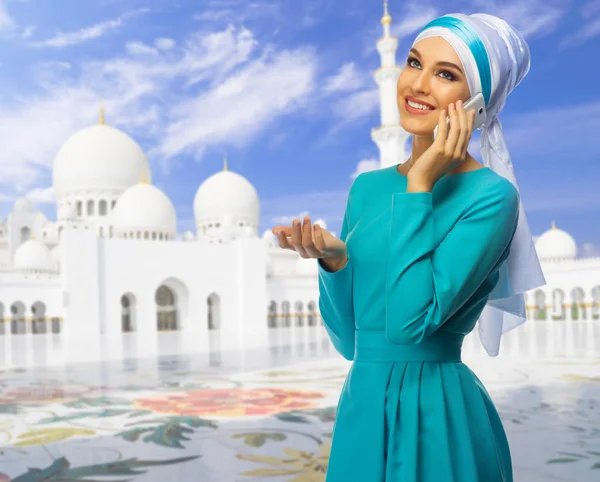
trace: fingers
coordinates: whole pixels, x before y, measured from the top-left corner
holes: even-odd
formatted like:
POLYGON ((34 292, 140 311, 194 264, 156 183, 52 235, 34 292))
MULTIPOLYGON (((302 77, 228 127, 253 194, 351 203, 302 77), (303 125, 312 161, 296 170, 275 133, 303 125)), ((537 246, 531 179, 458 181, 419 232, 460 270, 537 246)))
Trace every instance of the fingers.
POLYGON ((305 216, 304 221, 302 228, 302 245, 307 254, 307 257, 313 258, 317 258, 321 256, 321 253, 316 248, 313 239, 313 229, 311 225, 310 218, 307 216, 305 216))
POLYGON ((464 160, 466 151, 465 146, 469 142, 465 142, 467 138, 468 130, 467 115, 464 109, 462 102, 457 103, 457 107, 456 111, 458 115, 458 121, 460 133, 455 148, 453 156, 453 160, 464 160))
POLYGON ((313 228, 311 225, 309 216, 305 216, 303 225, 299 219, 293 219, 292 227, 286 226, 277 226, 272 229, 273 234, 280 233, 277 235, 279 246, 284 249, 296 250, 302 258, 317 258, 323 256, 322 248, 324 245, 322 233, 319 233, 321 240, 320 244, 321 248, 316 247, 313 237, 313 228))
POLYGON ((301 257, 307 257, 307 254, 305 250, 302 245, 302 233, 300 221, 297 219, 293 220, 292 228, 291 243, 295 250, 299 253, 301 257))
POLYGON ((460 127, 457 113, 455 104, 451 103, 448 107, 449 114, 450 120, 450 129, 448 137, 446 141, 445 148, 445 152, 446 156, 452 158, 454 154, 459 137, 460 133, 460 127))

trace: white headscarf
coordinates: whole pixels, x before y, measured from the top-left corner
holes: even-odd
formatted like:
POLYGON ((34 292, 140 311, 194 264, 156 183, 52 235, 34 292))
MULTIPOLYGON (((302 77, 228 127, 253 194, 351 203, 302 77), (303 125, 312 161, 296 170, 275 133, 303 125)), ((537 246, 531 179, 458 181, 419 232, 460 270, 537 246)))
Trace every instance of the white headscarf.
MULTIPOLYGON (((429 37, 442 37, 453 47, 460 59, 466 75, 471 95, 482 92, 486 98, 487 113, 481 136, 481 151, 484 165, 509 180, 519 190, 515 177, 511 158, 503 136, 502 127, 498 116, 504 105, 507 97, 528 73, 530 66, 530 52, 527 44, 519 32, 500 18, 486 14, 449 14, 434 20, 424 27, 412 44, 429 37)), ((526 320, 524 293, 546 284, 528 224, 522 202, 520 202, 518 224, 507 259, 500 268, 499 282, 491 293, 478 322, 480 339, 487 353, 491 356, 498 355, 501 335, 523 324, 526 320)))

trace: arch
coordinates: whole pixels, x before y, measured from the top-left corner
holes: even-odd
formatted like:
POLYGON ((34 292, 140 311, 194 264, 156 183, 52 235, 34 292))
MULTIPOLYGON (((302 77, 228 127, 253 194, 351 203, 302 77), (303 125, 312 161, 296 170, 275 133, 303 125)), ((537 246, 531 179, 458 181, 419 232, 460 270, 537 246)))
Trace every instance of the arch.
POLYGON ((27 226, 22 226, 20 230, 20 244, 22 244, 31 238, 31 229, 27 226))
POLYGON ((591 297, 592 301, 591 306, 591 319, 600 319, 600 285, 597 285, 591 289, 591 297))
POLYGON ((221 304, 219 295, 216 293, 212 293, 207 297, 208 329, 211 330, 216 330, 221 328, 221 304))
POLYGON ((161 283, 155 292, 155 299, 157 306, 157 329, 160 331, 175 331, 186 325, 188 313, 189 301, 189 291, 183 282, 175 278, 168 278, 161 283))
POLYGON ((22 334, 26 333, 26 328, 25 313, 26 309, 25 304, 21 301, 17 301, 12 304, 10 309, 11 313, 11 334, 22 334))
POLYGON ((316 304, 314 301, 310 301, 307 305, 308 317, 308 325, 311 326, 317 326, 318 322, 317 321, 316 304))
POLYGON ((132 332, 136 331, 137 326, 136 321, 136 297, 131 293, 129 292, 122 295, 120 299, 122 332, 132 332))
POLYGON ((103 216, 107 214, 107 201, 105 200, 101 200, 99 203, 99 213, 97 213, 101 216, 103 216))
POLYGON ((295 304, 296 326, 304 326, 304 315, 303 311, 304 309, 304 305, 302 301, 298 300, 295 304))
POLYGON ((45 334, 47 330, 46 329, 46 306, 43 302, 38 300, 31 307, 32 317, 32 321, 31 326, 33 334, 45 334))
POLYGON ((291 323, 290 318, 290 302, 286 300, 282 302, 282 314, 283 320, 281 326, 285 327, 289 327, 291 323))
POLYGON ((51 320, 51 325, 52 323, 51 329, 53 334, 60 334, 61 330, 61 323, 62 319, 59 317, 52 317, 51 320))
POLYGON ((565 292, 561 289, 557 288, 552 291, 552 320, 566 320, 566 312, 564 304, 565 296, 565 292))
POLYGON ((536 290, 534 297, 535 299, 535 305, 536 309, 535 310, 534 319, 539 320, 547 320, 546 307, 546 294, 541 290, 536 290))
POLYGON ((271 301, 269 305, 268 310, 267 324, 268 328, 276 328, 277 326, 277 304, 275 301, 271 301))
POLYGON ((575 287, 571 292, 571 320, 583 320, 587 319, 587 311, 584 302, 584 296, 585 298, 584 290, 580 287, 575 287))

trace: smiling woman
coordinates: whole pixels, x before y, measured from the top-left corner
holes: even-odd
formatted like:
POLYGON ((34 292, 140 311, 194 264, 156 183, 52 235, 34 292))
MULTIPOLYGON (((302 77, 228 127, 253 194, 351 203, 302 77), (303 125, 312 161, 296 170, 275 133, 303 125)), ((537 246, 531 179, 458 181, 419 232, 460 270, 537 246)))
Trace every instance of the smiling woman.
MULTIPOLYGON (((545 284, 523 209, 498 117, 507 97, 529 70, 529 50, 521 35, 501 19, 483 14, 451 14, 431 21, 418 36, 397 82, 397 103, 402 127, 413 136, 412 155, 406 163, 360 174, 350 188, 338 249, 346 254, 319 261, 319 307, 327 333, 340 354, 353 362, 338 403, 326 482, 392 482, 513 482, 511 454, 502 422, 484 385, 461 360, 463 338, 477 326, 483 346, 491 357, 498 354, 501 335, 525 322, 524 293, 545 284), (484 99, 486 116, 482 134, 483 167, 466 152, 475 119, 473 110, 466 114, 461 103, 472 97, 484 99), (444 172, 457 159, 461 162, 453 172, 444 172), (439 132, 434 140, 433 131, 439 123, 439 132), (451 123, 446 127, 446 110, 451 123)), ((292 236, 294 244, 301 244, 311 256, 314 247, 307 228, 305 237, 292 236)))

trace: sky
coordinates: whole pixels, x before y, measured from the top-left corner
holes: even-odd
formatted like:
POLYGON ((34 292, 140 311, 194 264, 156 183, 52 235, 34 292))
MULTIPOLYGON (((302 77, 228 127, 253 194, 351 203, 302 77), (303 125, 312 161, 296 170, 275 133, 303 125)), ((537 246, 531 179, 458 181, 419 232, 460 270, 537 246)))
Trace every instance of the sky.
MULTIPOLYGON (((98 122, 99 108, 104 104, 106 123, 125 131, 143 148, 151 165, 153 183, 170 197, 177 211, 179 233, 194 228, 193 198, 202 181, 222 169, 225 155, 230 169, 244 176, 254 185, 260 197, 260 232, 305 216, 326 221, 328 230, 339 233, 350 184, 358 173, 378 167, 379 153, 369 134, 380 122, 379 93, 372 73, 381 65, 375 42, 382 34, 383 1, 333 0, 274 1, 265 0, 0 0, 0 220, 6 219, 17 197, 26 195, 52 220, 57 219, 52 187, 52 164, 62 144, 78 130, 98 122)), ((400 40, 395 62, 402 67, 415 36, 428 21, 443 14, 484 12, 502 17, 522 32, 531 50, 531 70, 509 97, 500 116, 532 234, 539 237, 553 222, 576 238, 580 257, 600 256, 599 190, 600 170, 600 70, 597 53, 600 46, 600 0, 424 0, 403 2, 390 0, 391 32, 400 40)), ((471 153, 480 161, 477 131, 473 136, 471 153)))

